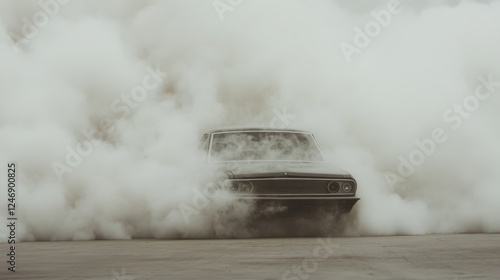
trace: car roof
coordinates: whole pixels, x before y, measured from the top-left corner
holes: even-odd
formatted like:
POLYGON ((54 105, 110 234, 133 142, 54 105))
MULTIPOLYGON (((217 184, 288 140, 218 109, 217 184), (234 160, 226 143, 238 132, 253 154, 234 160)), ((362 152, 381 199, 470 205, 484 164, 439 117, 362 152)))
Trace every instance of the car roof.
POLYGON ((205 133, 209 134, 225 132, 233 132, 240 131, 244 132, 259 131, 266 131, 281 132, 310 133, 310 132, 302 130, 285 128, 280 128, 260 127, 228 127, 224 128, 220 128, 211 130, 205 133))

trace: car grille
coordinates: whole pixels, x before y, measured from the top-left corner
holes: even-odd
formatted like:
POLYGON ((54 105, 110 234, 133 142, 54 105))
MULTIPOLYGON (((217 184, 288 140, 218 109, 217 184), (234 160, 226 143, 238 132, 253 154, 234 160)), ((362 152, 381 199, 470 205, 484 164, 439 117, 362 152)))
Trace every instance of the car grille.
POLYGON ((289 179, 270 179, 250 180, 254 186, 254 193, 261 194, 328 194, 327 185, 333 180, 329 179, 299 179, 291 178, 289 179))

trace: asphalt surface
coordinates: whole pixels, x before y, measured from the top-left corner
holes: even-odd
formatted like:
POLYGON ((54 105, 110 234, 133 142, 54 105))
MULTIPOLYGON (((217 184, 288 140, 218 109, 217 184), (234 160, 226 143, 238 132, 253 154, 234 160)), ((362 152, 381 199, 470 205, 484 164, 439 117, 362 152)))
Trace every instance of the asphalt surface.
POLYGON ((2 260, 0 267, 0 279, 93 279, 134 280, 145 279, 324 279, 500 279, 500 234, 460 234, 454 235, 400 236, 370 237, 296 238, 210 240, 127 240, 103 241, 35 242, 24 242, 17 244, 16 273, 7 270, 7 243, 0 244, 2 260))

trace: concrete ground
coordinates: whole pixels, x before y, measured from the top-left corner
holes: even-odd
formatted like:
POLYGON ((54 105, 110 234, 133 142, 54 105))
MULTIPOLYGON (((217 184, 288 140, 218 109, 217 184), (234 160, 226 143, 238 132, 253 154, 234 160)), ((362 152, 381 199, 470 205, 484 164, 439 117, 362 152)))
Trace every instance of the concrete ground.
POLYGON ((500 279, 500 234, 458 234, 450 235, 362 237, 247 239, 215 240, 126 240, 104 241, 36 242, 25 242, 17 244, 16 273, 7 271, 7 244, 0 244, 1 254, 0 279, 88 279, 128 280, 151 279, 352 279, 450 279, 500 279))

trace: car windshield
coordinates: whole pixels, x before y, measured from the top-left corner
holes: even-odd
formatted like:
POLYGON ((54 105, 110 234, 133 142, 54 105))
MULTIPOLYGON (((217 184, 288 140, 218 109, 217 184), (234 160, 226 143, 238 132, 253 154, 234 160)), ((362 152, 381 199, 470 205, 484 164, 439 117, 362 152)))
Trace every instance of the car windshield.
POLYGON ((311 134, 298 132, 252 131, 244 132, 230 132, 214 133, 211 143, 210 152, 210 161, 306 161, 323 161, 323 158, 317 145, 311 134))

